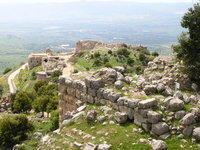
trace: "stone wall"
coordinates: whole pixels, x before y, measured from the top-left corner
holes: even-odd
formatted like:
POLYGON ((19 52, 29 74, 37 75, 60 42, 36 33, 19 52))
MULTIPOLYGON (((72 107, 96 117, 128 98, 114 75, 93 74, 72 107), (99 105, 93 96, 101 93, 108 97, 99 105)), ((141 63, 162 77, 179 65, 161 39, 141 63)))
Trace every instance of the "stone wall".
MULTIPOLYGON (((109 44, 98 41, 93 41, 87 40, 89 41, 80 41, 76 43, 76 47, 75 51, 76 53, 81 51, 88 50, 113 50, 121 48, 124 45, 119 43, 117 44, 109 44)), ((128 45, 129 47, 133 49, 137 49, 143 47, 141 48, 146 48, 148 47, 138 46, 128 45)))
MULTIPOLYGON (((198 108, 200 105, 200 95, 188 95, 172 88, 173 92, 165 93, 167 97, 160 96, 156 96, 151 95, 151 98, 143 99, 131 98, 122 96, 122 94, 118 93, 112 88, 107 88, 107 85, 114 85, 119 81, 129 82, 125 76, 121 73, 123 69, 119 67, 113 69, 111 68, 104 68, 97 71, 83 80, 75 80, 70 78, 64 77, 60 77, 59 85, 60 97, 59 107, 60 109, 60 123, 67 119, 72 112, 76 112, 76 109, 84 104, 84 103, 109 105, 119 113, 116 114, 117 122, 120 123, 124 121, 119 120, 125 116, 129 119, 133 121, 133 123, 139 126, 148 132, 163 139, 165 139, 172 135, 190 136, 195 134, 194 138, 198 140, 198 137, 200 140, 200 129, 198 126, 200 122, 200 109, 198 108), (193 106, 190 110, 186 110, 185 107, 187 105, 193 106), (174 120, 178 122, 178 124, 174 124, 174 120), (194 105, 190 105, 191 102, 194 105)), ((182 76, 178 76, 176 80, 170 80, 173 84, 184 78, 182 76)), ((151 83, 149 80, 143 82, 146 86, 146 82, 152 86, 153 84, 158 82, 160 78, 151 83)), ((171 75, 179 73, 170 71, 171 75)), ((140 84, 133 88, 141 88, 140 84)), ((168 90, 168 87, 164 85, 164 90, 168 90)), ((149 90, 145 91, 145 87, 144 91, 148 96, 149 90)), ((154 62, 157 62, 157 58, 154 62)), ((157 67, 161 65, 155 65, 157 67)), ((167 69, 165 66, 163 69, 167 69)), ((154 87, 158 88, 158 85, 154 87)), ((152 92, 150 93, 158 94, 153 92, 152 92)), ((146 69, 146 74, 148 71, 146 69)), ((148 64, 151 66, 151 63, 148 64)))
POLYGON ((47 57, 47 54, 45 53, 32 53, 34 54, 30 54, 28 57, 28 65, 29 69, 33 69, 35 67, 41 66, 42 65, 42 61, 44 57, 47 57))

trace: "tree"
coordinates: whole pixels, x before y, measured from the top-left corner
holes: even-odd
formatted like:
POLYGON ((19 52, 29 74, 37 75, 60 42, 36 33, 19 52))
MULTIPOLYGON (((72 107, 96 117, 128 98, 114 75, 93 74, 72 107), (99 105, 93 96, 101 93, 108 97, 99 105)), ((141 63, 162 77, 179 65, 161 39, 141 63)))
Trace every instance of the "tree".
POLYGON ((156 57, 159 56, 159 53, 155 51, 151 53, 151 55, 156 57))
POLYGON ((189 8, 188 12, 184 15, 182 19, 181 24, 182 27, 187 29, 188 31, 181 34, 178 41, 179 43, 178 45, 174 46, 173 47, 174 52, 178 61, 184 66, 182 69, 183 72, 186 73, 192 82, 196 82, 199 86, 200 84, 200 27, 200 4, 198 3, 199 4, 195 4, 193 8, 189 8))
POLYGON ((11 71, 13 69, 10 68, 6 68, 3 73, 4 74, 5 74, 11 71))
POLYGON ((51 96, 46 95, 44 96, 37 97, 33 104, 33 106, 36 112, 42 112, 44 116, 44 112, 48 112, 49 113, 54 110, 56 110, 58 105, 58 101, 55 97, 51 97, 51 96))
POLYGON ((2 148, 4 147, 9 148, 23 140, 25 140, 27 137, 27 133, 33 130, 34 128, 32 124, 33 123, 30 123, 25 115, 18 115, 14 117, 4 118, 0 120, 0 147, 2 148))
POLYGON ((26 92, 18 92, 15 97, 14 100, 12 107, 13 112, 20 113, 27 113, 27 111, 30 111, 32 107, 31 105, 32 101, 31 100, 26 92))
POLYGON ((39 82, 35 83, 34 87, 33 87, 36 92, 38 92, 41 87, 44 86, 48 85, 48 82, 44 81, 37 81, 39 82))

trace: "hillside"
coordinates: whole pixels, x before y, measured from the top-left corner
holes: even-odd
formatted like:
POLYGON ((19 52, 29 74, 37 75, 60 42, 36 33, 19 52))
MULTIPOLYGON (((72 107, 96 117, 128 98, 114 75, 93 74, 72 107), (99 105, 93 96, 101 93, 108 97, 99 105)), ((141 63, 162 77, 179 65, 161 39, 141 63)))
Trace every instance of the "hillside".
MULTIPOLYGON (((37 63, 39 59, 32 55, 29 56, 29 61, 32 60, 30 66, 39 65, 30 70, 26 69, 21 71, 15 79, 15 82, 19 91, 13 99, 14 103, 19 100, 19 95, 23 93, 26 97, 32 101, 31 111, 26 115, 34 127, 33 131, 27 133, 27 138, 15 145, 15 149, 36 150, 70 149, 74 150, 78 149, 91 150, 95 149, 104 150, 147 149, 162 150, 167 149, 172 150, 176 149, 179 150, 190 149, 198 150, 199 146, 198 142, 199 138, 199 95, 194 86, 189 81, 185 75, 179 72, 178 65, 172 58, 161 57, 156 53, 150 53, 145 47, 139 46, 140 47, 124 44, 118 44, 112 45, 90 41, 77 43, 77 50, 69 54, 39 55, 36 57, 44 57, 42 65, 37 63), (70 67, 74 67, 74 71, 65 73, 65 68, 70 67), (63 71, 63 75, 58 79, 59 71, 63 71), (59 108, 59 121, 58 118, 58 110, 59 108)), ((18 111, 17 107, 13 106, 11 111, 18 111)), ((4 118, 7 110, 1 113, 4 118)))

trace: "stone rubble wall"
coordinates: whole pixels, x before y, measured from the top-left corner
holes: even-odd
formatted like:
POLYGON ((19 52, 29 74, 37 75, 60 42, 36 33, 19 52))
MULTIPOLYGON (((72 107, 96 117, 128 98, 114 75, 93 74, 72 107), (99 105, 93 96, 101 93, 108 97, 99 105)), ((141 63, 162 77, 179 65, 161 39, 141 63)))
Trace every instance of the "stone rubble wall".
MULTIPOLYGON (((85 41, 80 41, 76 43, 76 47, 75 51, 76 53, 81 51, 88 50, 116 50, 122 47, 122 44, 109 44, 98 41, 94 41, 89 40, 85 41)), ((127 45, 133 49, 146 48, 146 49, 148 48, 143 46, 139 46, 127 45)))
POLYGON ((68 78, 61 77, 60 82, 59 91, 60 89, 60 104, 59 102, 60 110, 60 122, 61 122, 66 119, 65 118, 65 114, 67 117, 67 113, 75 110, 84 103, 95 104, 106 104, 112 106, 115 110, 126 113, 129 119, 134 120, 134 123, 139 126, 144 128, 145 130, 157 135, 160 136, 168 132, 169 132, 169 127, 166 123, 162 121, 162 116, 156 112, 153 111, 152 108, 156 108, 159 101, 155 98, 150 99, 146 100, 128 99, 127 97, 121 97, 121 95, 117 93, 114 93, 112 90, 104 88, 100 82, 102 81, 98 79, 85 79, 85 82, 80 81, 72 80, 68 78))

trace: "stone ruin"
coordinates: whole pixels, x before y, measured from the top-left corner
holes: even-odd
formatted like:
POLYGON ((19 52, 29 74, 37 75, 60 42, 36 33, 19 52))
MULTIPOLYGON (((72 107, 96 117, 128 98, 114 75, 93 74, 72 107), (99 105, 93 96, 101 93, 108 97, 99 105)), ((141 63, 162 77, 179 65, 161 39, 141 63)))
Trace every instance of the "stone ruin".
POLYGON ((125 96, 111 88, 107 88, 106 85, 112 85, 121 80, 126 82, 126 77, 122 74, 119 68, 112 69, 110 68, 106 68, 99 70, 90 76, 87 77, 83 80, 75 80, 71 78, 67 77, 60 77, 59 85, 60 99, 59 105, 60 111, 60 125, 64 120, 68 119, 69 115, 85 103, 94 104, 100 104, 107 105, 111 107, 117 111, 115 114, 115 120, 120 124, 124 123, 128 120, 132 120, 134 124, 135 124, 144 129, 145 131, 162 139, 166 139, 173 135, 179 135, 179 137, 192 136, 196 141, 200 141, 200 127, 198 127, 200 120, 200 108, 196 107, 200 105, 200 97, 197 93, 189 96, 179 91, 174 88, 176 82, 180 82, 181 86, 187 86, 186 82, 182 82, 182 75, 178 76, 174 65, 166 63, 161 58, 156 58, 154 61, 149 63, 145 76, 147 76, 143 82, 145 88, 146 85, 153 86, 153 90, 147 90, 139 83, 141 79, 139 77, 138 81, 129 81, 134 83, 138 83, 138 88, 147 94, 147 95, 157 93, 159 88, 158 89, 160 83, 164 84, 162 92, 169 88, 170 88, 172 92, 165 92, 165 95, 170 97, 165 98, 164 96, 151 96, 151 98, 143 99, 138 98, 133 98, 125 96), (162 76, 156 77, 151 79, 147 73, 152 70, 156 70, 158 69, 165 70, 162 76), (194 107, 187 111, 183 108, 190 102, 194 103, 194 107), (171 122, 175 119, 179 121, 179 125, 175 125, 171 122), (169 77, 169 80, 165 80, 166 77, 169 77), (171 77, 177 77, 172 80, 171 77), (168 85, 168 81, 172 84, 168 85), (167 115, 162 115, 167 113, 167 115))
MULTIPOLYGON (((76 53, 87 50, 116 50, 122 47, 124 45, 122 44, 109 44, 98 41, 93 41, 87 40, 89 41, 80 41, 76 43, 75 53, 76 53)), ((136 46, 128 45, 130 48, 135 49, 143 48, 147 49, 147 47, 141 46, 136 46)))
POLYGON ((10 94, 6 94, 1 97, 0 102, 0 112, 4 112, 11 111, 11 94, 9 93, 10 94))

